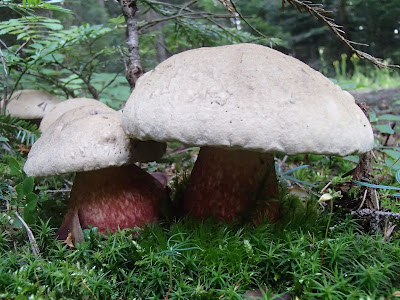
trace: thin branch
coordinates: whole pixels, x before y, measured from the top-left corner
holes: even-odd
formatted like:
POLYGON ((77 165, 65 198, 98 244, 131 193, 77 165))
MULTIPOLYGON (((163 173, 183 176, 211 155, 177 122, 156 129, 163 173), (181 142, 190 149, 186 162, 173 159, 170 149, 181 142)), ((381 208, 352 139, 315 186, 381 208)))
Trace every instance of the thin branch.
POLYGON ((194 4, 198 2, 198 0, 193 0, 183 5, 179 11, 178 14, 181 14, 182 11, 194 4))
POLYGON ((185 18, 189 17, 191 19, 199 19, 199 18, 203 19, 207 19, 207 17, 220 18, 231 18, 231 16, 229 15, 218 15, 210 13, 196 12, 188 12, 188 13, 181 14, 183 13, 178 13, 173 15, 158 19, 153 20, 148 22, 146 22, 137 26, 138 30, 143 30, 151 27, 159 23, 179 18, 185 18))
MULTIPOLYGON (((259 35, 266 39, 270 42, 271 46, 273 44, 276 44, 271 38, 266 36, 249 23, 241 14, 238 10, 236 5, 234 1, 233 0, 229 0, 232 6, 232 7, 239 18, 244 22, 254 31, 259 35)), ((219 0, 221 1, 223 0, 219 0)))
POLYGON ((98 99, 99 95, 98 91, 93 86, 90 82, 90 78, 85 78, 82 73, 82 72, 63 64, 56 59, 54 55, 52 55, 52 57, 54 60, 56 64, 57 64, 63 68, 68 70, 78 76, 78 78, 82 80, 85 84, 87 86, 88 90, 92 95, 94 99, 98 99))
MULTIPOLYGON (((66 97, 67 98, 73 96, 71 97, 75 97, 73 90, 69 89, 64 85, 66 84, 62 84, 57 80, 52 79, 50 76, 47 76, 40 73, 35 73, 28 71, 26 71, 25 74, 33 76, 44 80, 49 82, 54 85, 65 93, 66 97)), ((12 66, 10 67, 14 69, 17 71, 21 72, 20 68, 17 67, 19 66, 12 66)))
MULTIPOLYGON (((26 64, 26 65, 25 69, 21 71, 20 75, 18 77, 15 81, 13 88, 10 93, 10 95, 12 95, 17 87, 19 83, 22 78, 30 68, 43 58, 42 56, 39 56, 30 63, 26 64)), ((45 55, 49 55, 61 49, 67 45, 71 40, 63 42, 63 45, 58 48, 52 50, 48 53, 45 55)))
POLYGON ((121 73, 116 73, 116 75, 112 78, 114 79, 112 79, 105 85, 103 87, 99 92, 100 95, 107 87, 108 87, 113 83, 120 74, 121 73))
MULTIPOLYGON (((156 8, 156 5, 169 7, 171 8, 180 9, 182 8, 178 5, 167 3, 155 1, 143 0, 143 2, 144 2, 148 5, 154 10, 162 15, 167 16, 163 12, 156 8)), ((240 42, 243 42, 243 40, 228 30, 223 26, 213 19, 213 15, 211 13, 210 16, 204 16, 203 15, 204 19, 218 27, 228 35, 236 39, 240 42)), ((192 9, 188 8, 190 7, 185 7, 184 10, 186 12, 195 13, 197 12, 192 9)), ((178 24, 180 23, 175 20, 176 23, 178 24)), ((179 25, 183 26, 183 23, 179 25)))
POLYGON ((27 232, 33 254, 37 257, 40 257, 40 253, 39 248, 31 230, 27 224, 25 222, 20 216, 18 213, 19 212, 15 212, 16 217, 20 220, 27 232))
POLYGON ((15 55, 19 53, 17 52, 19 52, 32 40, 30 39, 29 39, 26 41, 18 47, 18 48, 14 53, 15 55))
POLYGON ((8 46, 0 39, 0 43, 10 52, 12 52, 8 46))
POLYGON ((358 45, 358 43, 350 41, 344 36, 344 32, 341 28, 343 27, 337 24, 336 24, 334 19, 328 16, 331 12, 324 9, 322 4, 315 4, 310 1, 292 0, 282 0, 282 9, 284 9, 286 2, 297 9, 301 13, 304 11, 313 16, 319 19, 329 27, 339 39, 351 49, 358 57, 369 60, 379 68, 399 68, 400 70, 400 65, 387 64, 381 59, 375 57, 365 52, 359 50, 353 47, 353 44, 358 45))

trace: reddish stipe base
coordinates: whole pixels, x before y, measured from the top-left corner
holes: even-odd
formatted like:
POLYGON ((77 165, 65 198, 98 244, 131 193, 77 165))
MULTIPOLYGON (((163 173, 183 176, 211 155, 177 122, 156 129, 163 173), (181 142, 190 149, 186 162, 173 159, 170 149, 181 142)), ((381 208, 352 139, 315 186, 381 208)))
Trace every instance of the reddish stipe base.
POLYGON ((79 227, 86 228, 90 225, 97 228, 100 233, 106 233, 108 228, 112 232, 116 231, 120 228, 131 228, 145 224, 154 222, 161 214, 161 208, 166 198, 166 192, 163 186, 152 176, 135 165, 121 167, 109 168, 92 171, 77 173, 70 195, 70 208, 58 232, 59 239, 66 239, 69 232, 76 238, 79 227))
POLYGON ((258 221, 260 216, 264 216, 273 221, 277 220, 279 212, 279 203, 275 200, 278 193, 278 189, 273 156, 269 154, 264 154, 242 150, 227 150, 219 148, 202 147, 190 177, 189 183, 184 196, 184 211, 201 220, 212 216, 218 221, 230 222, 240 218, 245 221, 258 221))

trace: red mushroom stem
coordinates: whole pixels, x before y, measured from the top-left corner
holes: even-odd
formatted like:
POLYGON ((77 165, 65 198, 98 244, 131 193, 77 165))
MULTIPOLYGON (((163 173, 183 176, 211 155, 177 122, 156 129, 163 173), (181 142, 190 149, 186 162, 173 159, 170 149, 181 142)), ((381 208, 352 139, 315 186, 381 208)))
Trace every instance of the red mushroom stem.
POLYGON ((128 165, 130 166, 113 167, 97 170, 77 173, 70 195, 70 208, 58 232, 58 236, 61 240, 67 238, 68 234, 80 231, 76 227, 88 228, 89 225, 97 227, 99 232, 106 233, 108 229, 112 233, 119 229, 136 227, 156 221, 161 214, 161 207, 165 203, 167 195, 164 187, 152 176, 135 165, 128 165))
POLYGON ((246 221, 258 221, 260 217, 266 217, 272 221, 277 219, 279 206, 277 200, 278 188, 273 155, 243 150, 231 150, 209 147, 202 147, 190 177, 189 183, 183 199, 184 211, 199 219, 213 217, 218 221, 230 222, 240 218, 246 221))

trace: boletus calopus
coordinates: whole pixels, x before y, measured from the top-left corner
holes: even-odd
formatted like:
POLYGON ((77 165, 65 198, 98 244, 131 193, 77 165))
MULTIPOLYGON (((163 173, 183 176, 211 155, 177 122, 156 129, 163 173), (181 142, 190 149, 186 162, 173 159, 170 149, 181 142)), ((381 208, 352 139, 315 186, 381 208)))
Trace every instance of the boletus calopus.
POLYGON ((334 155, 345 155, 362 153, 370 150, 374 143, 372 130, 369 122, 350 94, 344 91, 320 73, 298 60, 267 47, 251 44, 238 44, 226 46, 190 50, 171 57, 140 78, 123 111, 123 126, 127 134, 142 140, 176 141, 201 147, 198 158, 192 171, 184 198, 184 211, 202 219, 212 216, 219 220, 231 221, 241 217, 257 221, 256 215, 264 215, 274 220, 277 216, 277 203, 273 201, 278 192, 273 153, 295 154, 308 153, 334 155))
POLYGON ((165 144, 151 141, 145 142, 129 139, 122 129, 121 124, 121 112, 116 112, 110 108, 90 105, 80 107, 68 111, 52 123, 32 147, 24 168, 27 175, 32 176, 45 176, 77 172, 70 195, 70 208, 58 232, 59 239, 64 239, 71 233, 76 243, 82 241, 81 225, 84 229, 90 225, 98 228, 98 231, 104 233, 108 230, 114 232, 119 228, 131 228, 155 221, 160 216, 162 207, 167 195, 163 186, 152 176, 135 165, 135 161, 150 161, 161 157, 165 151, 165 144))
POLYGON ((25 90, 21 90, 14 93, 7 104, 6 113, 24 120, 29 120, 39 126, 40 122, 47 113, 50 110, 56 105, 62 101, 57 97, 47 92, 38 90, 26 89, 25 90))
POLYGON ((50 109, 43 118, 40 124, 39 128, 42 133, 47 130, 53 122, 54 122, 62 115, 68 111, 82 106, 87 106, 91 105, 108 108, 108 106, 98 100, 89 98, 72 98, 63 101, 57 104, 50 109))

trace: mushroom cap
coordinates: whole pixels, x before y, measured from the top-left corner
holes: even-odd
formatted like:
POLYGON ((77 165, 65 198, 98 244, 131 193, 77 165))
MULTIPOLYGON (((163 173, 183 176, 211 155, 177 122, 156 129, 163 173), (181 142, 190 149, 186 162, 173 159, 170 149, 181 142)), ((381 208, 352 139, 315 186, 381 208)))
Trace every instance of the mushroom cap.
POLYGON ((95 99, 85 98, 75 98, 71 99, 68 99, 59 103, 49 110, 42 120, 39 128, 42 132, 46 131, 52 123, 58 119, 61 115, 68 111, 81 106, 93 105, 97 105, 103 107, 108 107, 107 105, 95 99))
POLYGON ((280 152, 288 154, 311 153, 342 155, 366 152, 373 147, 374 141, 372 129, 368 120, 349 93, 344 91, 320 73, 298 60, 267 47, 251 44, 238 44, 218 47, 190 50, 171 57, 140 78, 123 111, 123 126, 127 133, 142 140, 177 141, 191 145, 220 147, 265 152, 280 152))
POLYGON ((38 90, 26 89, 25 90, 21 90, 14 93, 13 94, 8 103, 6 109, 6 113, 19 118, 24 119, 42 119, 47 112, 51 109, 57 104, 61 102, 57 97, 47 92, 38 90))
POLYGON ((136 161, 149 161, 159 158, 165 153, 166 144, 151 141, 145 142, 129 139, 121 127, 121 113, 109 108, 96 105, 78 107, 66 112, 51 125, 32 146, 25 164, 24 170, 28 176, 46 176, 72 172, 77 172, 101 169, 108 167, 130 164, 136 161))

